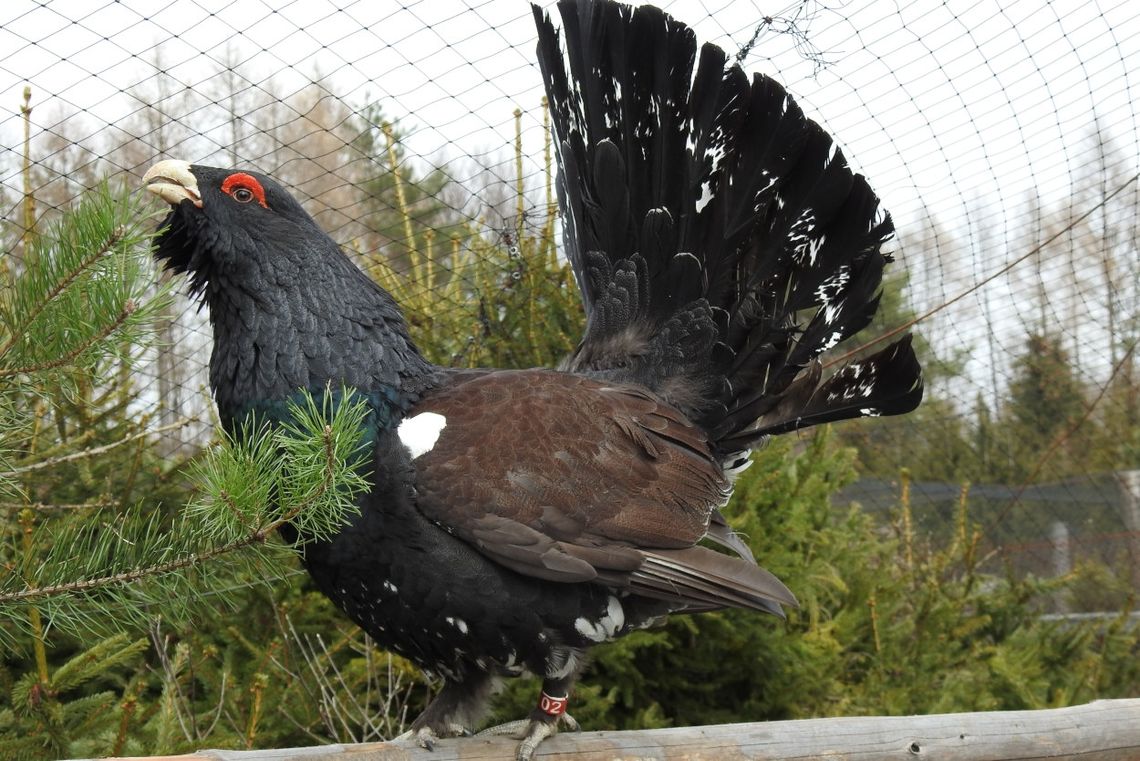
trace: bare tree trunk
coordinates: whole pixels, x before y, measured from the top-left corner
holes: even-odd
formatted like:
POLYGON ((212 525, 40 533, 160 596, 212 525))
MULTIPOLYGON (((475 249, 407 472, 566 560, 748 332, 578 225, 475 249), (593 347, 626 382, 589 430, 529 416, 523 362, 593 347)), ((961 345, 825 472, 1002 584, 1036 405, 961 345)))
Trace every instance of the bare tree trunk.
POLYGON ((1140 470, 1118 471, 1116 476, 1121 488, 1121 516, 1127 532, 1127 542, 1129 551, 1130 571, 1131 584, 1133 589, 1140 589, 1140 470))
MULTIPOLYGON (((157 452, 162 459, 169 460, 180 454, 184 445, 182 428, 174 425, 183 415, 183 401, 182 397, 183 375, 174 352, 177 317, 172 302, 168 302, 156 317, 158 335, 157 374, 159 426, 165 429, 157 445, 157 452)), ((161 276, 164 282, 170 277, 170 273, 164 270, 161 276)))
MULTIPOLYGON (((1068 575, 1072 570, 1072 548, 1071 535, 1067 525, 1063 521, 1057 520, 1052 524, 1050 538, 1053 554, 1053 572, 1055 577, 1062 577, 1068 575)), ((1059 590, 1054 596, 1054 605, 1058 613, 1070 613, 1070 607, 1065 596, 1065 590, 1059 590)))

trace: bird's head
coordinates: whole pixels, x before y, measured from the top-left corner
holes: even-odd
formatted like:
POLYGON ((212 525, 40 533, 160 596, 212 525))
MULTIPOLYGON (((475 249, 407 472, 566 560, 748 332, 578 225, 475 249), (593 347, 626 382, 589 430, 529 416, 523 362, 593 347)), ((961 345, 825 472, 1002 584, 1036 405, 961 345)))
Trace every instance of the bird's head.
POLYGON ((202 294, 210 281, 221 280, 249 289, 258 289, 267 283, 284 282, 303 276, 305 268, 324 265, 329 257, 343 258, 336 245, 294 198, 272 179, 258 172, 221 169, 164 159, 151 167, 144 175, 145 187, 172 205, 157 242, 156 257, 174 272, 188 274, 192 293, 202 294))
POLYGON ((158 239, 155 255, 172 271, 188 274, 191 290, 208 306, 215 340, 210 365, 211 383, 220 409, 234 415, 256 400, 287 398, 297 388, 319 389, 327 383, 343 384, 377 393, 416 390, 433 369, 413 346, 399 308, 390 295, 366 276, 283 188, 262 173, 214 168, 165 159, 152 166, 144 175, 145 186, 172 206, 158 239))

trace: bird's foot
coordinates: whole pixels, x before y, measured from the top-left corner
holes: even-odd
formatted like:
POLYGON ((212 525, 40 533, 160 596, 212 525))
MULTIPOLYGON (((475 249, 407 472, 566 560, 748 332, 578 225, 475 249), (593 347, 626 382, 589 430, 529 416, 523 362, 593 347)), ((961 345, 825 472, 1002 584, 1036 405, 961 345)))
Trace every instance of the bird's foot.
POLYGON ((543 693, 539 708, 532 712, 531 718, 504 723, 479 732, 479 736, 496 735, 506 735, 521 740, 515 756, 516 761, 531 761, 535 751, 542 742, 558 733, 560 723, 569 731, 580 731, 580 724, 565 712, 566 697, 554 699, 543 693))
MULTIPOLYGON (((537 721, 533 719, 521 719, 504 723, 478 731, 475 736, 511 736, 517 739, 523 739, 534 723, 551 723, 543 720, 537 721)), ((573 732, 582 731, 579 724, 570 714, 563 714, 558 718, 565 730, 573 732)))
POLYGON ((569 731, 580 731, 580 726, 569 714, 564 714, 554 721, 530 720, 516 752, 516 761, 531 761, 535 751, 542 742, 558 733, 558 722, 564 723, 569 731))
POLYGON ((435 743, 442 737, 449 737, 472 736, 472 731, 466 727, 456 724, 450 724, 438 732, 430 726, 425 726, 415 730, 409 730, 394 738, 397 741, 414 740, 421 747, 429 751, 434 751, 435 743))

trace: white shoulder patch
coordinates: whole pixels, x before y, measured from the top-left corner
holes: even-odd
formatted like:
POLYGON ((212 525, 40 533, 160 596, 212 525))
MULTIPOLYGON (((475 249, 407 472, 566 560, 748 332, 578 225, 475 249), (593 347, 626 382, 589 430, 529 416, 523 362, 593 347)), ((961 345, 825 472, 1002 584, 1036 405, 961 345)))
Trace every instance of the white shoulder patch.
POLYGON ((428 452, 433 448, 446 424, 446 418, 438 413, 424 412, 409 418, 404 419, 396 429, 401 442, 409 452, 411 458, 415 459, 428 452))

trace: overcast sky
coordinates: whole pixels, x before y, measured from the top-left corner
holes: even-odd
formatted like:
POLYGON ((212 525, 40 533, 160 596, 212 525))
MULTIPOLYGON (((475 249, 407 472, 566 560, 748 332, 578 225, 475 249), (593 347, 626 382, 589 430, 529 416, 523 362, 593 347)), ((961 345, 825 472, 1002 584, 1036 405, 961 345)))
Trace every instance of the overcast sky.
MULTIPOLYGON (((1137 75, 1140 65, 1140 4, 1133 2, 853 2, 788 6, 752 0, 679 0, 662 5, 697 28, 699 38, 737 51, 767 15, 774 20, 744 63, 748 69, 768 72, 784 82, 814 118, 826 125, 899 217, 913 213, 918 196, 943 208, 993 193, 1009 198, 1021 196, 1034 184, 1048 195, 1065 193, 1072 173, 1086 160, 1078 150, 1096 115, 1135 159, 1137 75), (793 20, 805 37, 775 33, 793 20)), ((315 71, 329 76, 334 92, 350 99, 376 98, 416 130, 409 140, 413 151, 428 156, 444 148, 452 156, 502 146, 512 138, 511 113, 516 106, 536 113, 541 90, 533 56, 534 34, 526 3, 512 0, 337 3, 343 10, 321 0, 288 3, 192 1, 170 3, 5 0, 0 11, 0 132, 7 147, 19 138, 18 104, 25 82, 35 89, 37 123, 48 126, 63 111, 87 108, 95 119, 114 121, 129 107, 120 93, 154 74, 144 60, 157 44, 175 76, 190 86, 214 71, 210 63, 232 45, 251 71, 309 79, 315 71)))

